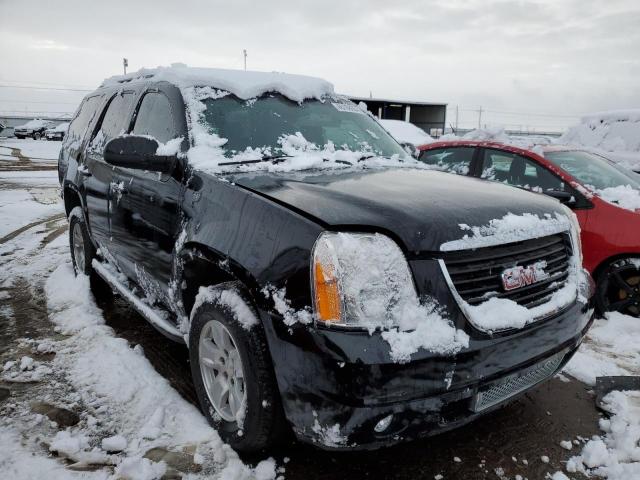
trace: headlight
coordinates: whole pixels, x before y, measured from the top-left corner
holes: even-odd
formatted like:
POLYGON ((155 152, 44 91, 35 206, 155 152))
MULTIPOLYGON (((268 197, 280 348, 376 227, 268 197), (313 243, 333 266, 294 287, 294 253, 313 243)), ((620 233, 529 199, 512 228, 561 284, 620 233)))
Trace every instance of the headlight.
POLYGON ((326 232, 319 237, 313 249, 311 270, 315 313, 318 320, 333 325, 362 327, 372 331, 378 328, 389 328, 398 325, 398 319, 402 319, 401 310, 407 305, 417 305, 417 295, 406 258, 396 243, 386 236, 379 234, 357 233, 340 233, 326 232))
POLYGON ((581 230, 579 222, 576 215, 571 209, 564 205, 562 205, 565 212, 572 225, 572 235, 573 245, 579 260, 579 266, 582 267, 583 263, 583 257, 581 241, 581 230))

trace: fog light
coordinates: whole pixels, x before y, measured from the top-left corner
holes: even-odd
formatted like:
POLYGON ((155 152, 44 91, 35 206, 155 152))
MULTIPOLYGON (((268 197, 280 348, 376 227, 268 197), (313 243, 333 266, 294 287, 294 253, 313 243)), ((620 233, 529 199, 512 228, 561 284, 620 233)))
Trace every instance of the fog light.
POLYGON ((393 419, 393 414, 391 414, 383 418, 375 425, 374 430, 377 433, 381 433, 388 428, 391 423, 393 419))

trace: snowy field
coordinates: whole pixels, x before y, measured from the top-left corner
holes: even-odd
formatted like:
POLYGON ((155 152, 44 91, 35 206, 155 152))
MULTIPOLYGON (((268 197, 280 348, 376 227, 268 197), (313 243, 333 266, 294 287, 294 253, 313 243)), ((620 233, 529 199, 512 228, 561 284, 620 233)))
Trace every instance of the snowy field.
MULTIPOLYGON (((231 479, 320 478, 326 466, 319 462, 311 468, 301 461, 294 478, 285 456, 242 459, 222 441, 193 404, 186 399, 153 366, 144 347, 119 336, 91 295, 87 278, 74 278, 70 263, 66 226, 54 168, 60 142, 0 139, 0 161, 0 336, 0 479, 95 479, 216 478, 231 479), (36 168, 36 154, 42 165, 46 170, 36 168)), ((611 415, 587 427, 600 434, 592 438, 565 429, 565 438, 547 437, 547 446, 508 455, 510 464, 492 464, 484 459, 489 453, 477 453, 483 459, 465 466, 464 452, 507 448, 499 443, 501 423, 479 420, 457 437, 446 459, 430 459, 430 448, 419 452, 422 467, 411 478, 471 478, 530 479, 547 477, 556 480, 584 478, 586 474, 621 480, 640 478, 640 392, 614 392, 604 398, 604 407, 611 415), (484 432, 489 424, 495 432, 479 439, 483 447, 469 439, 472 432, 484 432)), ((590 391, 599 375, 640 375, 640 321, 616 314, 597 321, 579 352, 553 384, 590 391)), ((418 443, 398 447, 393 453, 345 454, 336 457, 340 463, 362 462, 373 470, 379 458, 397 458, 398 452, 424 448, 418 443)), ((554 421, 572 424, 565 418, 578 414, 568 408, 554 421)), ((550 421, 542 411, 534 422, 550 421)), ((307 454, 294 446, 290 456, 307 454)), ((543 385, 539 398, 550 388, 543 385)), ((315 452, 308 457, 327 458, 315 452)), ((517 416, 517 406, 508 408, 517 416)), ((398 470, 412 465, 397 465, 398 470)))

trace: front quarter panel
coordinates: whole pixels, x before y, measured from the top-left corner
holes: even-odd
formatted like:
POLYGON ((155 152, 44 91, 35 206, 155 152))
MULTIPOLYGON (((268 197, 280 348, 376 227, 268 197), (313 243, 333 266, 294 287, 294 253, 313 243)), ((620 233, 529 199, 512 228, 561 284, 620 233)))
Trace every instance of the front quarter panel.
POLYGON ((187 220, 186 242, 205 245, 238 269, 240 278, 250 290, 256 302, 264 302, 265 297, 260 291, 267 286, 286 289, 287 297, 294 309, 301 309, 311 305, 310 284, 310 254, 316 239, 323 229, 319 225, 284 207, 248 190, 215 177, 197 172, 198 178, 189 185, 200 185, 198 189, 187 188, 183 207, 187 220))

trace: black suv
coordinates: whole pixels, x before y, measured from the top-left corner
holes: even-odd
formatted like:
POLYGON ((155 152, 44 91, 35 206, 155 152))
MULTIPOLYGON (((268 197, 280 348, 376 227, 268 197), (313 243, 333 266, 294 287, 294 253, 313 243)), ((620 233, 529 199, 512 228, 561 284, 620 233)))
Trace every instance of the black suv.
POLYGON ((510 187, 431 171, 406 154, 367 111, 335 94, 328 82, 297 76, 171 67, 111 78, 83 100, 68 130, 59 159, 59 177, 69 224, 71 255, 76 272, 101 277, 165 336, 188 345, 193 379, 204 415, 233 447, 247 452, 265 448, 292 430, 298 438, 329 449, 373 448, 454 428, 496 408, 559 371, 576 350, 591 322, 591 283, 581 267, 580 248, 573 217, 558 201, 510 187))

